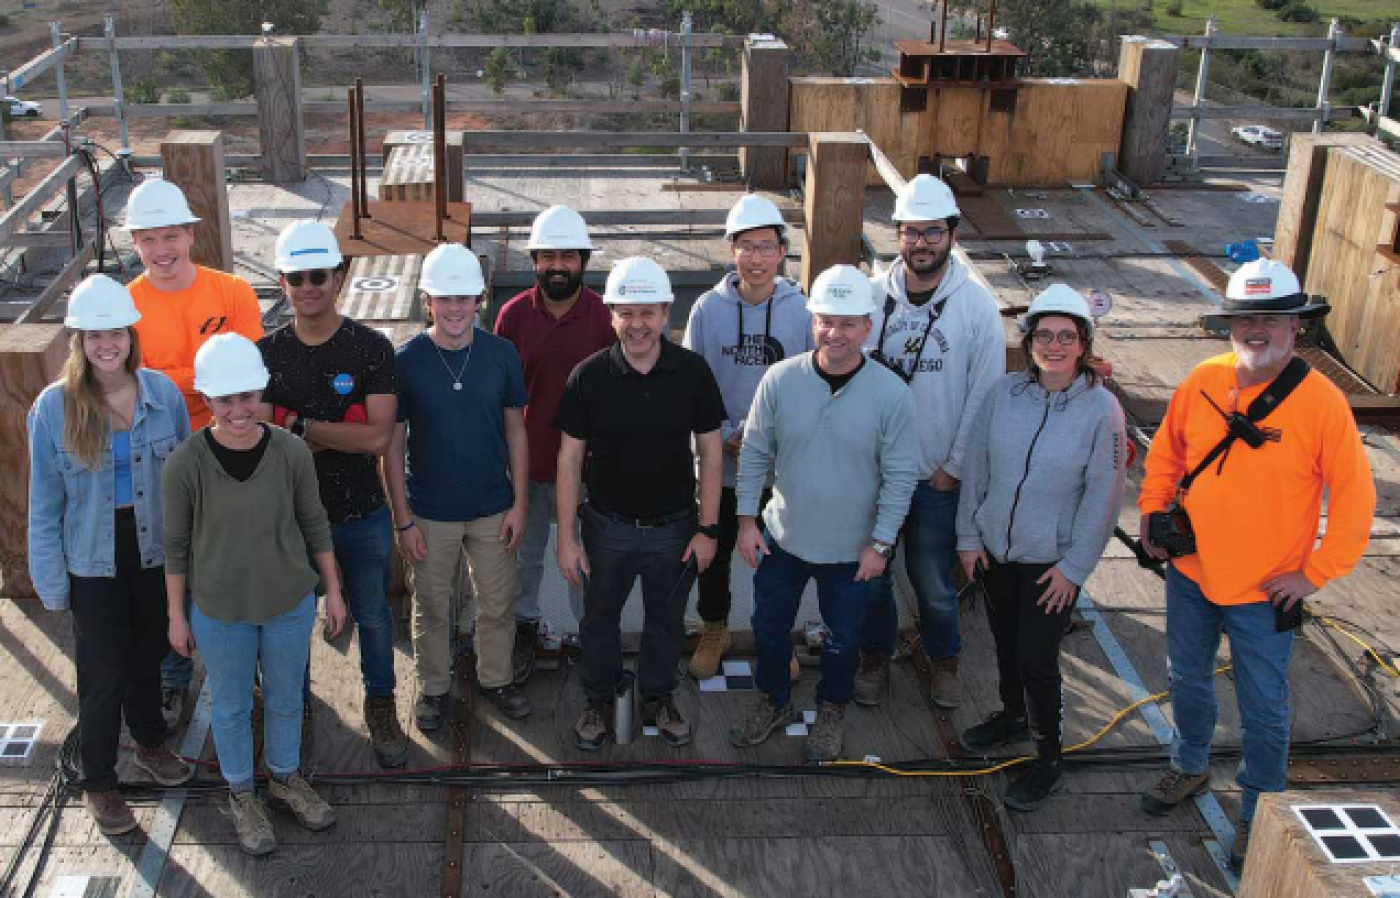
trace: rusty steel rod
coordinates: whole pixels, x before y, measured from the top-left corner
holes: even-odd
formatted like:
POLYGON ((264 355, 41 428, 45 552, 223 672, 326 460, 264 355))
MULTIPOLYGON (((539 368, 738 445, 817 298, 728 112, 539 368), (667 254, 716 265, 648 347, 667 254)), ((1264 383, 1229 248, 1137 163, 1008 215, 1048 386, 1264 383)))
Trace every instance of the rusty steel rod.
POLYGON ((358 118, 353 88, 347 94, 348 108, 349 142, 351 166, 352 238, 358 240, 362 238, 361 221, 362 210, 360 201, 359 180, 360 174, 358 144, 357 140, 358 118))
POLYGON ((942 0, 938 36, 939 34, 939 42, 938 49, 940 53, 944 52, 946 40, 947 15, 948 9, 948 0, 942 0))
POLYGON ((434 85, 433 96, 434 104, 433 131, 435 229, 435 239, 440 243, 445 241, 444 225, 447 211, 447 184, 445 136, 446 124, 446 88, 445 75, 439 74, 434 85))
POLYGON ((986 46, 986 52, 990 54, 992 51, 994 30, 997 5, 997 0, 989 0, 989 7, 987 23, 986 46))
POLYGON ((362 78, 355 78, 355 92, 357 131, 355 138, 358 144, 358 153, 360 169, 359 179, 360 203, 364 217, 371 217, 367 186, 367 166, 366 129, 364 105, 364 87, 362 78))

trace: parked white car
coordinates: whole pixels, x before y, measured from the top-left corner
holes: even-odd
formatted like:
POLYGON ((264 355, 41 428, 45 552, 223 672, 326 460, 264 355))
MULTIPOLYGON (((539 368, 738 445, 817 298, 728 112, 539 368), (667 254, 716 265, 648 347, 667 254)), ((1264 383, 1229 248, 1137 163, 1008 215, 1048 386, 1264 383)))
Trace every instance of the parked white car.
POLYGON ((0 105, 7 111, 11 118, 40 117, 42 113, 42 107, 38 102, 24 101, 12 96, 7 96, 0 100, 0 105))
POLYGON ((1273 152, 1281 151, 1283 144, 1283 135, 1274 129, 1258 125, 1235 127, 1231 132, 1232 137, 1248 145, 1273 152))

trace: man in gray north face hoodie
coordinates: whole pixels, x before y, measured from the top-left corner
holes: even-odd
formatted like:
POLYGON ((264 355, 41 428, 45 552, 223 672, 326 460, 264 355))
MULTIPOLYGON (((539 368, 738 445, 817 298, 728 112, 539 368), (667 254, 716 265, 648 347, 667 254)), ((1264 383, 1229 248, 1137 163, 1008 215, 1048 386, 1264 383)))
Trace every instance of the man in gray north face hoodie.
POLYGON ((726 273, 716 286, 701 296, 693 306, 682 345, 706 358, 719 385, 727 413, 720 432, 724 443, 723 489, 719 520, 720 536, 714 561, 699 577, 698 611, 705 626, 688 668, 696 680, 714 677, 730 644, 729 629, 731 560, 738 532, 735 485, 736 467, 746 419, 759 382, 772 365, 815 348, 806 298, 795 283, 780 275, 787 248, 786 227, 778 208, 765 198, 751 194, 743 196, 729 214, 725 228, 736 270, 726 273))

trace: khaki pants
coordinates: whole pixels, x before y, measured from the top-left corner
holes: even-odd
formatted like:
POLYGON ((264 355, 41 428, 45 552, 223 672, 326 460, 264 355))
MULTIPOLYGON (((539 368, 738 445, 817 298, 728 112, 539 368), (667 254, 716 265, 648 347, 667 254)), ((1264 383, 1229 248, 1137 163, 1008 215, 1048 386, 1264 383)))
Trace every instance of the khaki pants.
POLYGON ((423 694, 442 695, 450 691, 450 614, 455 597, 454 582, 460 551, 465 548, 476 609, 477 676, 481 686, 494 689, 510 683, 513 677, 512 654, 515 629, 514 607, 517 591, 516 558, 498 537, 505 512, 496 515, 465 522, 443 522, 414 517, 427 545, 427 558, 414 566, 414 600, 411 627, 415 661, 423 694))

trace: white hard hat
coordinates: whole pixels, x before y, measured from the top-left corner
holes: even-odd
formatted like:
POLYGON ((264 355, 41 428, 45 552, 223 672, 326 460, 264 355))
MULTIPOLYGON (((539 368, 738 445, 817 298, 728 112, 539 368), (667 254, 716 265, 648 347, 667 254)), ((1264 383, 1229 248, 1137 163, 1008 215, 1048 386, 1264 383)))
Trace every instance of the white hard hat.
POLYGON ((275 242, 274 265, 280 273, 336 269, 342 264, 343 260, 337 241, 332 231, 322 223, 313 221, 296 221, 284 228, 275 242))
POLYGON ((728 214, 725 227, 725 237, 731 239, 739 233, 752 229, 770 227, 775 228, 781 237, 785 232, 786 224, 779 209, 770 200, 755 194, 746 194, 732 207, 728 214))
POLYGON ((628 304, 671 303, 674 299, 668 275, 656 261, 645 257, 630 257, 618 261, 611 270, 607 278, 603 300, 608 304, 628 304))
POLYGON ((859 316, 872 314, 876 310, 870 280, 857 267, 841 264, 827 269, 818 276, 812 286, 811 295, 807 305, 809 312, 816 314, 859 316))
POLYGON ((1023 331, 1027 330, 1033 320, 1040 316, 1055 314, 1075 318, 1083 322, 1092 336, 1094 328, 1094 321, 1088 300, 1078 291, 1062 283, 1057 283, 1049 286, 1034 297, 1025 316, 1021 319, 1020 326, 1023 331))
POLYGON ((269 373, 264 363, 262 355, 256 344, 243 335, 235 333, 223 333, 210 338, 196 353, 194 363, 195 380, 194 385, 197 391, 209 397, 227 396, 266 388, 269 378, 269 373))
POLYGON ((951 189, 939 178, 926 174, 920 174, 907 183, 896 199, 892 221, 896 223, 911 221, 925 221, 940 220, 961 214, 951 189))
POLYGON ((141 317, 127 288, 106 275, 95 274, 82 281, 71 293, 68 302, 67 314, 64 321, 65 326, 77 330, 107 330, 127 327, 136 323, 141 317))
POLYGON ((173 183, 162 179, 149 179, 144 181, 133 190, 127 199, 127 214, 124 226, 126 230, 133 231, 196 223, 202 220, 192 214, 185 196, 179 187, 173 183))
POLYGON ((1241 266, 1230 278, 1220 311, 1202 317, 1202 325, 1211 330, 1229 329, 1229 318, 1264 314, 1293 315, 1305 320, 1320 317, 1330 312, 1330 305, 1321 301, 1315 301, 1304 292, 1296 275, 1289 267, 1273 259, 1257 259, 1241 266))
POLYGON ((577 211, 562 205, 554 205, 542 212, 533 220, 530 236, 526 246, 526 250, 572 250, 591 251, 596 249, 591 241, 585 220, 577 211))
POLYGON ((424 261, 418 287, 432 297, 451 296, 480 296, 486 288, 480 262, 473 252, 460 244, 448 243, 439 246, 430 252, 424 261))

